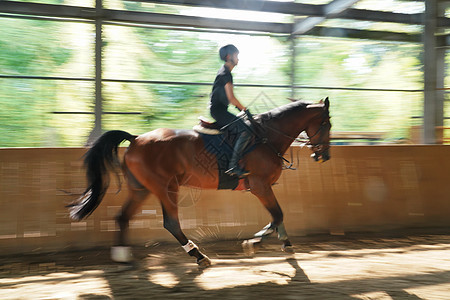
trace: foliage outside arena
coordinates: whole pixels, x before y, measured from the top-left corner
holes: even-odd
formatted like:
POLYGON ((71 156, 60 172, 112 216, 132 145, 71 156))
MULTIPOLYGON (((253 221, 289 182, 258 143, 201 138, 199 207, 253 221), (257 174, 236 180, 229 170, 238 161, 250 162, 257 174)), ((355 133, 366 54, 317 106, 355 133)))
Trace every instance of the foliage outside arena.
MULTIPOLYGON (((186 31, 104 25, 103 64, 103 93, 103 112, 124 112, 129 114, 103 114, 103 130, 122 129, 137 135, 159 127, 192 128, 198 116, 208 116, 208 104, 211 85, 221 64, 217 54, 219 47, 228 43, 235 43, 240 50, 240 64, 233 70, 236 96, 256 114, 288 102, 292 90, 285 87, 291 85, 292 59, 291 41, 286 37, 186 31), (184 85, 155 83, 115 81, 128 80, 201 83, 184 85), (283 87, 249 87, 240 85, 274 85, 283 87)), ((93 24, 85 23, 19 19, 2 17, 0 21, 0 75, 55 77, 59 79, 0 78, 0 147, 83 146, 94 124, 94 53, 95 29, 93 24), (72 112, 82 112, 90 114, 67 114, 72 112), (62 80, 67 76, 72 80, 62 80)), ((422 50, 419 44, 389 43, 359 40, 301 37, 295 40, 295 64, 294 85, 299 86, 294 96, 308 102, 330 96, 333 131, 383 131, 387 140, 408 138, 410 126, 421 124, 419 120, 412 118, 422 115, 423 94, 419 92, 362 91, 357 88, 418 90, 423 89, 422 50), (343 87, 352 89, 332 89, 328 87, 343 87)), ((138 2, 126 6, 120 1, 107 1, 112 8, 176 13, 177 8, 151 6, 138 2)))

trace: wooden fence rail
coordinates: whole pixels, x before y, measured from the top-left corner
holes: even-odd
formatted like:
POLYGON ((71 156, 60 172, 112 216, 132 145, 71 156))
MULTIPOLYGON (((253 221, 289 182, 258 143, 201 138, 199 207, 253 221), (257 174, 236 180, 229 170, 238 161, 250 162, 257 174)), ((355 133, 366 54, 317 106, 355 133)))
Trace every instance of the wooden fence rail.
MULTIPOLYGON (((296 170, 285 170, 274 190, 284 211, 286 227, 290 235, 302 235, 321 232, 344 235, 347 231, 379 230, 396 228, 450 226, 450 146, 422 146, 399 145, 395 146, 332 146, 332 160, 321 165, 309 158, 309 149, 293 147, 293 158, 296 170)), ((62 148, 56 149, 29 148, 25 149, 0 149, 0 255, 13 253, 59 251, 109 245, 113 243, 113 236, 117 229, 113 220, 126 196, 126 185, 119 194, 117 182, 113 181, 103 202, 91 217, 81 222, 74 222, 69 219, 65 205, 85 189, 85 181, 81 158, 85 150, 81 148, 62 148)), ((270 221, 270 216, 255 197, 248 192, 202 190, 183 187, 180 196, 180 217, 183 229, 192 240, 243 238, 249 237, 270 221)), ((151 243, 163 240, 175 240, 163 229, 161 208, 153 195, 146 203, 131 224, 131 237, 134 244, 151 243)))

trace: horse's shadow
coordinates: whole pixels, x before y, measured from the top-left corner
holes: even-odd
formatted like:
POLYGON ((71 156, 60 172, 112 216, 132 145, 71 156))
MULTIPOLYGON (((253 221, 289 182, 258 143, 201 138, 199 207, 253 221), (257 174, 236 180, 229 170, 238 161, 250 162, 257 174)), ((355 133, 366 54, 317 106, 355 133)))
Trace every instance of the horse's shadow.
MULTIPOLYGON (((233 250, 222 251, 211 257, 213 264, 210 268, 203 270, 198 270, 195 263, 182 263, 186 260, 185 253, 178 251, 152 254, 142 258, 131 268, 118 268, 113 271, 111 267, 104 268, 104 278, 109 284, 112 299, 161 299, 212 298, 251 299, 255 298, 268 299, 361 299, 362 295, 374 293, 382 293, 394 300, 405 299, 421 299, 416 296, 407 292, 409 288, 415 287, 418 281, 422 281, 435 284, 446 283, 450 275, 450 271, 426 274, 408 275, 394 277, 372 278, 356 278, 350 279, 338 278, 334 281, 328 282, 322 282, 312 281, 301 266, 302 261, 298 255, 288 255, 284 257, 279 253, 274 253, 270 247, 255 255, 254 259, 248 258, 236 251, 233 256, 233 250), (266 279, 272 276, 282 280, 261 280, 249 281, 246 276, 258 276, 262 274, 266 279), (209 280, 216 281, 216 285, 212 287, 205 287, 204 282, 209 280), (156 275, 161 276, 160 281, 154 280, 156 275), (283 269, 278 269, 278 264, 283 265, 283 269), (238 281, 242 276, 242 282, 238 281)), ((108 299, 105 295, 83 294, 78 299, 108 299)))
POLYGON ((258 282, 242 285, 237 277, 244 276, 249 274, 262 275, 266 278, 272 275, 282 279, 286 282, 305 283, 310 283, 309 279, 296 260, 292 257, 283 258, 272 254, 268 255, 262 254, 258 255, 253 259, 238 252, 233 253, 235 249, 227 249, 212 257, 213 265, 206 269, 199 269, 194 261, 187 263, 183 262, 190 259, 185 254, 175 249, 174 253, 156 252, 138 257, 133 265, 109 264, 96 265, 104 272, 102 276, 107 282, 110 289, 110 297, 103 294, 88 293, 79 295, 78 299, 154 299, 183 299, 188 297, 199 298, 215 296, 220 299, 226 296, 236 299, 247 299, 257 291, 268 290, 272 293, 278 289, 285 289, 286 285, 281 285, 271 282, 258 282), (271 263, 287 263, 295 269, 294 276, 291 277, 275 269, 269 270, 266 266, 271 263), (201 284, 202 276, 207 276, 209 280, 217 283, 217 287, 209 288, 201 284), (154 279, 158 276, 162 277, 159 282, 154 279), (231 280, 236 284, 225 284, 231 280))
MULTIPOLYGON (((155 258, 145 258, 130 266, 120 266, 116 268, 108 267, 104 269, 104 276, 110 287, 112 299, 183 299, 189 297, 198 298, 209 297, 241 299, 250 299, 256 294, 261 294, 264 300, 271 295, 279 299, 283 299, 303 285, 311 284, 310 280, 297 261, 293 256, 281 257, 273 255, 258 255, 253 259, 239 253, 233 258, 229 252, 225 257, 219 254, 219 259, 212 257, 213 266, 202 270, 198 269, 195 263, 180 263, 180 257, 160 254, 156 256, 161 260, 156 264, 152 263, 155 258), (281 279, 288 284, 277 284, 270 280, 257 280, 253 283, 247 284, 240 284, 236 278, 241 275, 245 281, 246 271, 257 275, 263 273, 266 278, 272 275, 281 279), (215 272, 225 274, 221 277, 214 278, 218 284, 216 288, 206 288, 200 283, 202 275, 208 275, 208 272, 215 272), (160 285, 150 278, 157 273, 173 274, 177 282, 171 285, 169 281, 160 285), (275 263, 288 263, 295 271, 288 275, 275 269, 269 270, 266 266, 275 263), (223 270, 235 269, 232 273, 223 272, 223 270), (231 280, 236 284, 225 284, 231 280), (238 270, 244 270, 242 276, 238 270), (220 287, 223 281, 225 287, 220 287)), ((87 294, 79 295, 79 299, 108 299, 106 295, 87 294)))

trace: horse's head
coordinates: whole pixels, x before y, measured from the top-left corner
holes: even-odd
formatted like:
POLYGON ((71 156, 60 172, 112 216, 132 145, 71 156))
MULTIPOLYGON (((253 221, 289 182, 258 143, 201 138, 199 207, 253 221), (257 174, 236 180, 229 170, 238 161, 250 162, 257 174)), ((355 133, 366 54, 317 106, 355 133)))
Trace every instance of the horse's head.
POLYGON ((330 132, 331 126, 329 112, 329 102, 328 97, 324 100, 326 101, 321 101, 317 104, 310 105, 309 107, 319 111, 318 112, 317 116, 313 117, 307 126, 305 130, 309 138, 308 144, 310 145, 313 152, 312 157, 318 162, 324 162, 330 159, 329 149, 330 147, 330 132))

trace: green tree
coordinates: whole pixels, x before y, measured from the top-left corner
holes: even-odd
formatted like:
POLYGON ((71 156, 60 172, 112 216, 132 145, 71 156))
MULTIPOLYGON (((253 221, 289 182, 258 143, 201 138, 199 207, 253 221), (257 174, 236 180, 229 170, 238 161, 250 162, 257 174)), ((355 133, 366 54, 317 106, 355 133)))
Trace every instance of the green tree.
MULTIPOLYGON (((44 146, 47 132, 43 129, 50 127, 50 119, 49 112, 55 103, 56 83, 49 81, 1 78, 0 96, 0 145, 4 147, 27 146, 44 146)), ((11 75, 22 75, 51 76, 57 68, 70 59, 71 51, 57 43, 47 32, 58 33, 59 27, 53 22, 4 18, 0 18, 0 30, 0 74, 11 75)))

